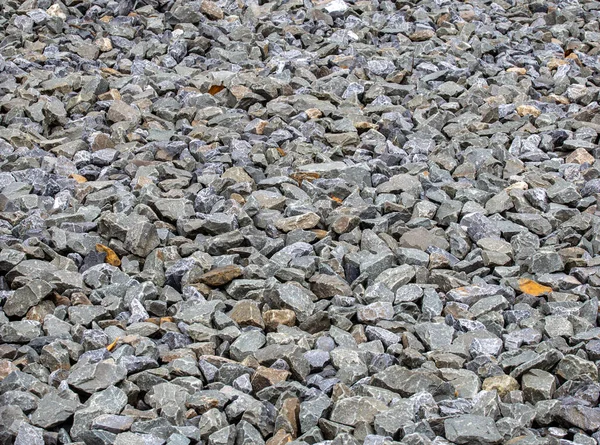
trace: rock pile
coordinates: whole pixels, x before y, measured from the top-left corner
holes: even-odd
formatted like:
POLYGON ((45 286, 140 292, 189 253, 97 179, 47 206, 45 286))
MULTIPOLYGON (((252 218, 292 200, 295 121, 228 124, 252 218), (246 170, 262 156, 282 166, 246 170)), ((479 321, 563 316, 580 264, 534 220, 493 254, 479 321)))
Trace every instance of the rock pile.
POLYGON ((0 6, 0 444, 177 445, 352 445, 433 444, 592 445, 600 441, 599 381, 600 197, 600 2, 588 0, 421 0, 4 0, 0 6))

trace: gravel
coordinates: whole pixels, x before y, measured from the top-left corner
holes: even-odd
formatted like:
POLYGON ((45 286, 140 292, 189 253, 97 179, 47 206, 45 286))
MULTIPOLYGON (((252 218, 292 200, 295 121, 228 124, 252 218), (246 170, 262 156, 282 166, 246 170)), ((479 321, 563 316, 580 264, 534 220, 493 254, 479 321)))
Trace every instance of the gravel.
POLYGON ((435 444, 592 445, 600 442, 600 329, 598 316, 600 292, 600 2, 587 0, 528 1, 227 0, 11 0, 0 2, 0 445, 258 445, 420 445, 435 444))

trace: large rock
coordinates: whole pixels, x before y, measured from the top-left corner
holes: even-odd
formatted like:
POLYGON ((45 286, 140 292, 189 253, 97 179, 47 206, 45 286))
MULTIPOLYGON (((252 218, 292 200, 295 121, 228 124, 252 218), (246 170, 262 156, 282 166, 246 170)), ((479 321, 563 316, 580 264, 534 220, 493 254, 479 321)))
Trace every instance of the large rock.
POLYGON ((129 121, 134 123, 138 123, 141 117, 140 113, 137 109, 132 106, 121 100, 114 100, 108 111, 107 116, 108 120, 112 122, 116 122, 129 121))
POLYGON ((49 295, 52 290, 52 286, 45 281, 37 279, 39 280, 33 280, 23 287, 18 289, 11 295, 7 299, 3 307, 5 314, 9 316, 24 316, 30 308, 41 302, 45 297, 49 295))
POLYGON ((125 247, 132 253, 141 257, 147 257, 160 243, 156 228, 153 224, 146 222, 137 222, 127 231, 127 235, 125 241, 125 247))
POLYGON ((78 390, 86 393, 91 394, 119 383, 127 376, 127 369, 123 366, 119 364, 113 359, 107 359, 96 363, 79 363, 71 369, 69 376, 67 381, 69 385, 78 390))
POLYGON ((71 418, 80 405, 80 402, 75 394, 61 396, 61 394, 53 391, 43 397, 39 403, 36 410, 31 416, 31 420, 33 424, 42 428, 48 429, 62 424, 71 418))
POLYGON ((352 294, 351 288, 345 280, 336 275, 315 274, 311 279, 311 289, 316 296, 320 298, 330 298, 337 295, 348 296, 352 294))
POLYGON ((329 420, 351 426, 356 426, 359 422, 372 423, 376 415, 388 409, 386 405, 377 399, 370 397, 347 397, 335 403, 329 420))
POLYGON ((554 375, 545 371, 537 369, 533 369, 522 376, 522 389, 525 400, 533 404, 537 403, 539 401, 552 399, 556 386, 556 379, 554 375))
POLYGON ((502 442, 503 439, 499 432, 493 419, 488 417, 471 415, 463 415, 456 417, 444 420, 444 428, 446 437, 449 441, 460 444, 474 443, 475 444, 493 444, 502 442))
POLYGON ((283 231, 288 232, 299 229, 305 230, 307 229, 311 229, 317 226, 321 218, 314 212, 310 212, 305 214, 294 216, 286 218, 282 218, 275 221, 275 225, 278 229, 283 231))
POLYGON ((279 309, 288 309, 293 311, 299 321, 303 321, 313 314, 315 307, 309 292, 298 285, 288 283, 283 284, 276 284, 265 291, 265 297, 270 306, 279 309))
POLYGON ((390 390, 399 394, 403 397, 409 397, 415 394, 423 391, 430 392, 434 392, 443 381, 432 372, 417 370, 412 370, 399 366, 392 366, 376 374, 372 378, 372 385, 384 388, 390 390))

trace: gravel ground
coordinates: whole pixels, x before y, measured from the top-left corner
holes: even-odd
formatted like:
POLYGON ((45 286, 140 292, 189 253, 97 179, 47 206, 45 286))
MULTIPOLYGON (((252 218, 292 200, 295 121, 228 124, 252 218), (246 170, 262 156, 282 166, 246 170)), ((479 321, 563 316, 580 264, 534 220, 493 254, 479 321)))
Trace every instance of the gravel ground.
POLYGON ((1 0, 0 9, 0 444, 173 445, 355 445, 430 444, 593 445, 600 441, 599 376, 600 198, 600 1, 484 0, 379 1, 375 0, 1 0))

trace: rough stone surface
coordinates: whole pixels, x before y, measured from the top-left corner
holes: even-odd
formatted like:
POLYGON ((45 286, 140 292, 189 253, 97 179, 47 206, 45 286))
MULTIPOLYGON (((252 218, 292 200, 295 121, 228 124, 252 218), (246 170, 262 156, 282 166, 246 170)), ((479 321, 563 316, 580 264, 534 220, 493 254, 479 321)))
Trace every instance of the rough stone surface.
POLYGON ((472 443, 483 444, 501 443, 502 437, 499 432, 493 419, 484 416, 466 415, 456 417, 448 419, 444 421, 444 428, 447 439, 458 444, 472 443))
POLYGON ((235 445, 561 444, 593 445, 600 440, 599 382, 600 214, 600 5, 592 0, 509 1, 223 0, 9 0, 0 2, 0 444, 235 445))

